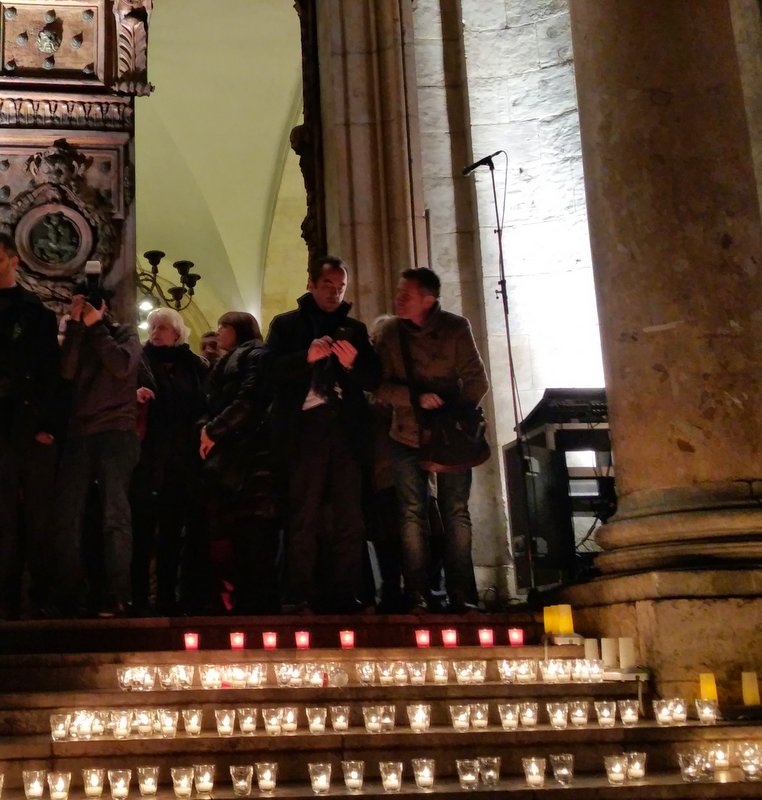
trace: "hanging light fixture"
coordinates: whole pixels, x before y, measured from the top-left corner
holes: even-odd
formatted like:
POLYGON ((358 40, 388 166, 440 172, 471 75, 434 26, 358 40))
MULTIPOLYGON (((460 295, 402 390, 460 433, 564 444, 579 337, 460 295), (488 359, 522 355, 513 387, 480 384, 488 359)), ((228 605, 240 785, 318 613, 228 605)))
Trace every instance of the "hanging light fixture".
POLYGON ((158 303, 181 311, 188 307, 193 301, 195 286, 201 278, 199 274, 191 272, 195 262, 187 260, 180 260, 173 262, 173 267, 177 270, 179 278, 179 285, 170 283, 169 287, 165 290, 159 282, 159 264, 166 254, 159 250, 148 250, 143 255, 150 265, 150 271, 138 264, 137 271, 138 290, 143 296, 143 300, 139 303, 139 307, 142 312, 150 311, 153 306, 151 298, 158 303))

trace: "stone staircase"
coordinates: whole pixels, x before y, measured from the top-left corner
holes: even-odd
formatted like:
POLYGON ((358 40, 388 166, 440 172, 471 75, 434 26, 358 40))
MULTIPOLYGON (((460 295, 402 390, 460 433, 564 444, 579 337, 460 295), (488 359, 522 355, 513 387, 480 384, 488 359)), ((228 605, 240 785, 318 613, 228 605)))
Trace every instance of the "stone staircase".
POLYGON ((228 766, 266 761, 278 762, 277 797, 312 797, 307 763, 323 762, 332 764, 331 796, 347 796, 341 772, 341 760, 365 761, 364 797, 383 795, 378 766, 380 761, 401 761, 404 765, 401 795, 423 794, 416 786, 410 761, 422 757, 436 759, 436 783, 428 794, 457 797, 474 794, 458 784, 456 760, 500 756, 502 776, 496 788, 479 788, 476 793, 499 792, 517 798, 564 792, 564 798, 742 798, 762 796, 762 783, 744 782, 734 763, 711 783, 683 784, 677 765, 677 753, 704 743, 762 741, 761 728, 749 723, 726 722, 704 727, 695 722, 661 728, 653 720, 648 686, 633 675, 610 675, 602 683, 503 682, 498 667, 502 660, 583 659, 581 646, 542 646, 535 619, 511 616, 510 624, 524 627, 530 644, 516 648, 505 645, 508 620, 501 614, 470 620, 455 618, 362 617, 179 619, 4 623, 0 628, 0 768, 5 777, 5 798, 23 798, 21 770, 35 769, 71 771, 71 800, 83 798, 82 769, 89 767, 132 769, 131 798, 138 798, 137 766, 152 765, 160 767, 160 800, 173 797, 169 768, 203 763, 217 765, 213 798, 234 797, 228 766), (50 715, 85 711, 160 709, 201 709, 203 721, 201 735, 188 736, 181 721, 174 739, 155 734, 116 739, 112 732, 86 739, 52 740, 50 715), (430 670, 424 685, 363 685, 355 669, 359 662, 428 662, 449 661, 448 683, 433 684, 430 670), (122 691, 117 675, 120 668, 142 666, 167 668, 175 663, 195 666, 192 688, 143 691, 122 691), (267 684, 254 688, 201 688, 199 675, 202 665, 246 665, 255 662, 265 665, 267 684), (521 759, 565 752, 574 754, 576 779, 566 789, 555 782, 548 764, 544 789, 529 789, 524 778, 521 759), (603 764, 604 756, 636 751, 647 753, 646 779, 621 786, 609 786, 603 764), (639 699, 647 714, 634 726, 599 727, 592 704, 596 700, 620 700, 639 699), (590 705, 590 722, 583 727, 551 728, 545 708, 546 702, 584 700, 590 705), (219 736, 215 724, 215 709, 256 708, 258 720, 253 735, 219 736), (329 720, 324 733, 309 733, 306 707, 349 706, 349 729, 334 732, 329 720), (275 677, 276 664, 326 665, 320 685, 278 686, 275 677), (538 701, 539 725, 503 730, 498 704, 538 701), (488 703, 488 726, 459 732, 451 724, 449 705, 488 703), (297 731, 269 736, 264 729, 261 709, 271 707, 297 708, 297 731), (368 733, 363 724, 363 706, 394 705, 397 719, 392 732, 368 733), (458 684, 452 665, 455 661, 486 661, 484 683, 458 684), (427 732, 414 733, 408 724, 407 705, 417 703, 431 706, 431 725, 427 732), (458 647, 436 646, 442 628, 456 629, 461 643, 458 647), (340 650, 338 634, 344 627, 355 630, 356 648, 340 650), (493 628, 497 646, 478 647, 478 628, 493 628), (280 643, 277 650, 262 650, 262 631, 277 631, 280 643), (433 647, 416 649, 414 630, 429 628, 433 647), (312 649, 294 650, 294 632, 310 631, 312 649), (201 650, 184 651, 183 633, 198 632, 201 650), (230 650, 230 631, 244 632, 248 649, 230 650))

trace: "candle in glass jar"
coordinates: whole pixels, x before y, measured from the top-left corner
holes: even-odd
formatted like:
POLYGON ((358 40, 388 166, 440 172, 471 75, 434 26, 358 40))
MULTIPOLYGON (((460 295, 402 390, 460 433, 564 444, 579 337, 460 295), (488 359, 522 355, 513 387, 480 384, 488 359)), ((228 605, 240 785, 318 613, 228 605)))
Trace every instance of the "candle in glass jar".
POLYGON ((184 642, 185 650, 198 650, 199 644, 199 634, 195 632, 185 632, 184 635, 184 642))
POLYGON ((273 650, 277 648, 277 632, 262 632, 263 649, 268 650, 273 650))
POLYGON ((310 649, 310 631, 296 631, 294 634, 295 640, 295 644, 297 649, 310 649))
POLYGON ((242 632, 230 632, 230 648, 234 650, 243 650, 245 647, 245 634, 242 632))
POLYGON ((84 770, 84 792, 87 797, 100 797, 103 789, 103 773, 95 768, 90 770, 84 770))
MULTIPOLYGON (((116 800, 122 800, 128 796, 128 788, 124 779, 119 778, 112 787, 111 792, 112 797, 116 800)), ((190 795, 190 790, 187 794, 190 795)))
POLYGON ((441 632, 442 642, 445 647, 456 647, 458 643, 458 638, 456 629, 443 629, 441 632))
POLYGON ((517 628, 508 628, 508 641, 511 646, 522 646, 524 643, 524 633, 523 629, 517 628))
POLYGON ((480 646, 485 647, 492 647, 494 644, 494 633, 493 629, 486 628, 478 629, 478 634, 480 646))
POLYGON ((422 648, 428 648, 430 645, 430 631, 426 629, 417 629, 415 632, 416 643, 417 647, 422 648))
POLYGON ((355 644, 355 632, 352 630, 343 630, 339 632, 340 645, 344 649, 350 649, 354 648, 355 644))

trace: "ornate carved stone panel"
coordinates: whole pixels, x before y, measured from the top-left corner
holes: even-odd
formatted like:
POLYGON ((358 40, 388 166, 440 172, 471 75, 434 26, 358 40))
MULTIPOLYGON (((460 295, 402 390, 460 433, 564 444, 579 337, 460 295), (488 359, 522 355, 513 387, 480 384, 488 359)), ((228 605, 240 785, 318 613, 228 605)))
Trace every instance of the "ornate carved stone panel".
POLYGON ((18 2, 6 2, 0 2, 0 45, 3 49, 0 64, 0 89, 21 84, 27 86, 55 86, 56 90, 86 87, 132 95, 147 95, 153 90, 147 79, 148 28, 154 0, 22 0, 18 2))
POLYGON ((119 281, 124 263, 122 238, 124 225, 132 199, 132 181, 126 178, 128 134, 80 134, 77 138, 57 139, 50 133, 41 147, 38 132, 15 132, 8 143, 0 145, 0 230, 15 236, 21 259, 20 280, 55 308, 67 299, 73 283, 81 272, 87 260, 94 259, 102 263, 108 284, 113 285, 119 281))

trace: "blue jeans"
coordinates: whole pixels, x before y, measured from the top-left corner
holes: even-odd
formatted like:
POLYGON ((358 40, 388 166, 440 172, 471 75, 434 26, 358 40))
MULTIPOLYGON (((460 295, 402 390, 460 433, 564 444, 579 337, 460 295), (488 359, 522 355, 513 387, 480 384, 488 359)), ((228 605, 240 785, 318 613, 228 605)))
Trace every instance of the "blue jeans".
POLYGON ((57 600, 67 605, 77 605, 80 601, 84 585, 81 545, 85 508, 89 487, 93 481, 97 482, 102 512, 102 529, 106 591, 115 601, 129 603, 131 595, 130 571, 132 552, 132 535, 130 505, 128 493, 131 476, 139 455, 139 439, 133 431, 112 430, 86 436, 68 438, 60 462, 57 497, 58 503, 58 526, 55 551, 57 568, 59 572, 57 583, 57 600))
MULTIPOLYGON (((428 574, 429 560, 429 473, 418 465, 419 449, 392 441, 395 464, 395 484, 401 508, 401 530, 403 554, 403 573, 406 593, 410 597, 420 596, 427 598, 430 590, 428 574)), ((437 474, 437 498, 445 534, 445 574, 449 601, 475 603, 477 598, 471 551, 472 532, 468 505, 471 483, 471 469, 463 472, 437 474)))

